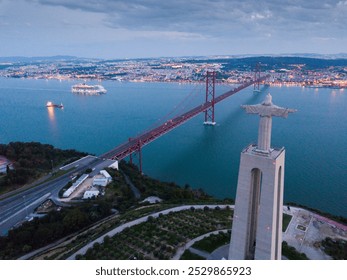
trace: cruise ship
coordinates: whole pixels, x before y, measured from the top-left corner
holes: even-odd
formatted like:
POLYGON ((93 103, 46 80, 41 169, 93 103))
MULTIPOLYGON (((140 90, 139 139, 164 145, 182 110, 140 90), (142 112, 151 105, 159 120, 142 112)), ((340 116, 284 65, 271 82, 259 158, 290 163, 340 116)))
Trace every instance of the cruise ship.
POLYGON ((107 91, 103 86, 99 85, 88 85, 84 83, 80 84, 77 84, 73 86, 72 87, 72 92, 74 93, 88 95, 97 95, 106 93, 107 91))

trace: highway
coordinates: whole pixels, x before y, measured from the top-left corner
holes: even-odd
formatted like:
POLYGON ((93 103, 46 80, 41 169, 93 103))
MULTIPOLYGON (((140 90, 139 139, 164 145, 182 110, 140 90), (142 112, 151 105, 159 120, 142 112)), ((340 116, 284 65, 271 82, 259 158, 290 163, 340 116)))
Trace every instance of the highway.
POLYGON ((72 174, 76 173, 83 172, 88 168, 95 168, 94 173, 98 173, 103 167, 111 165, 110 161, 91 156, 88 156, 78 161, 78 163, 74 166, 69 166, 70 171, 59 177, 47 182, 44 182, 36 186, 4 199, 0 200, 0 235, 7 235, 8 230, 25 220, 29 218, 29 214, 33 212, 44 200, 50 198, 56 201, 59 192, 71 179, 72 174))

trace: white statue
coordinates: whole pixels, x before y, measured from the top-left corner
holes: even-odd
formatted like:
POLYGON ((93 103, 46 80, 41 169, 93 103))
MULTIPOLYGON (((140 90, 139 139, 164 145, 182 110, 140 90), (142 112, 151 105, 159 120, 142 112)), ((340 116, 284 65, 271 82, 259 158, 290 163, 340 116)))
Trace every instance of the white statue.
POLYGON ((258 134, 258 144, 257 149, 262 152, 266 153, 270 152, 271 139, 272 117, 273 116, 287 118, 289 113, 292 113, 298 111, 294 109, 284 108, 277 106, 272 103, 272 96, 268 93, 263 103, 255 105, 242 105, 241 107, 246 110, 247 113, 252 114, 258 114, 260 117, 259 129, 258 134))

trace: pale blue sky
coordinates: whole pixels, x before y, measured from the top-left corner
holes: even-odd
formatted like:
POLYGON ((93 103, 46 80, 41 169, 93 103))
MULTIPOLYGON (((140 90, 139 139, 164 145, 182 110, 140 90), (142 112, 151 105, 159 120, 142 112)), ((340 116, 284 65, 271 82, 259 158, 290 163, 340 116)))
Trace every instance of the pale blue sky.
POLYGON ((70 55, 101 58, 124 58, 170 56, 213 55, 304 53, 319 53, 326 54, 347 52, 347 0, 266 0, 262 1, 252 0, 93 0, 0 0, 0 56, 29 56, 70 55))

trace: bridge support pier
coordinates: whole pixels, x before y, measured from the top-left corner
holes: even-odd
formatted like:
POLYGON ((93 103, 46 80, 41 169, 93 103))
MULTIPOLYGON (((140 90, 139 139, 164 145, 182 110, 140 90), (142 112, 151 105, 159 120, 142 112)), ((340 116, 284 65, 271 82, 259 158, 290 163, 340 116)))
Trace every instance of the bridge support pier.
POLYGON ((130 156, 130 162, 133 163, 133 156, 130 155, 134 153, 139 154, 139 168, 142 173, 142 147, 146 145, 194 117, 200 113, 205 112, 205 123, 213 125, 215 124, 214 113, 214 105, 217 103, 258 82, 264 82, 270 75, 263 76, 256 80, 251 80, 244 83, 215 98, 215 86, 216 72, 208 72, 206 84, 206 102, 164 123, 133 138, 129 138, 128 142, 122 144, 108 152, 100 155, 100 158, 121 160, 130 156))
POLYGON ((142 147, 141 142, 139 139, 138 146, 139 162, 139 170, 141 174, 143 174, 142 169, 142 147))
POLYGON ((207 71, 206 76, 206 97, 205 102, 207 103, 211 103, 211 107, 208 108, 205 112, 205 119, 204 124, 207 125, 214 125, 216 124, 215 119, 214 109, 215 105, 215 87, 216 73, 215 71, 209 72, 211 71, 207 71))
POLYGON ((255 67, 254 74, 254 81, 257 81, 254 84, 253 92, 260 92, 260 80, 261 70, 260 66, 261 67, 260 63, 257 63, 255 67))
MULTIPOLYGON (((133 163, 133 153, 137 154, 138 156, 138 164, 139 170, 141 174, 143 173, 142 170, 142 145, 141 140, 138 140, 135 147, 134 148, 134 152, 129 154, 129 161, 132 165, 133 163)), ((132 139, 133 138, 129 138, 129 143, 132 139)))

